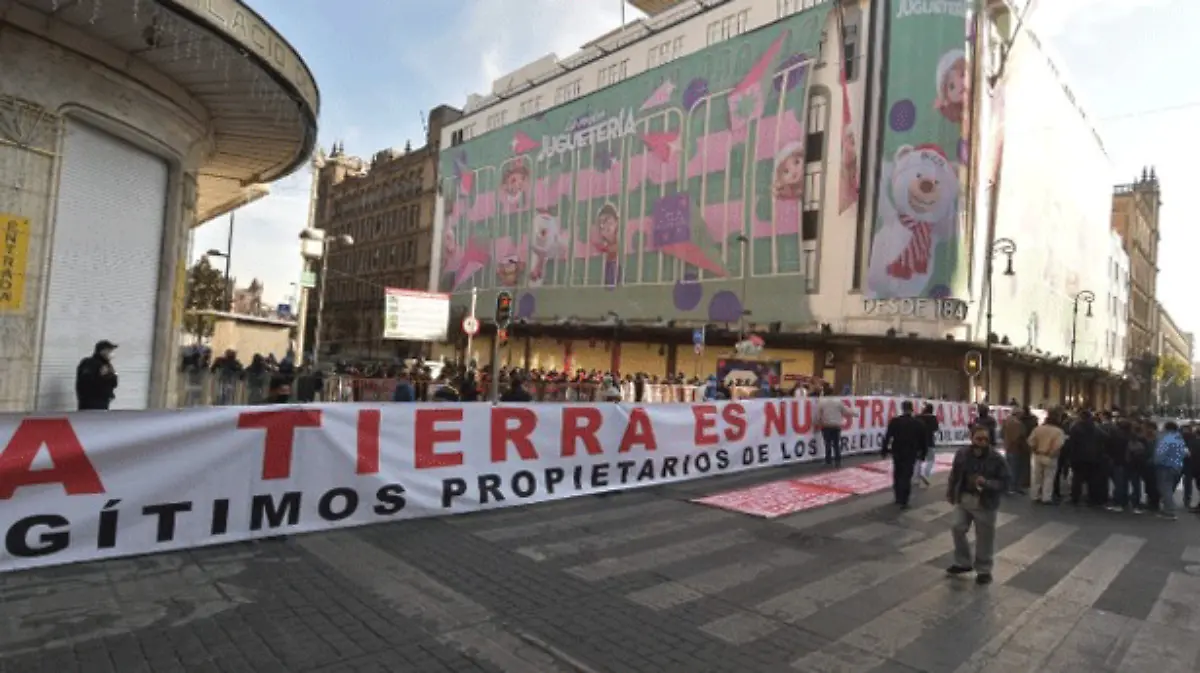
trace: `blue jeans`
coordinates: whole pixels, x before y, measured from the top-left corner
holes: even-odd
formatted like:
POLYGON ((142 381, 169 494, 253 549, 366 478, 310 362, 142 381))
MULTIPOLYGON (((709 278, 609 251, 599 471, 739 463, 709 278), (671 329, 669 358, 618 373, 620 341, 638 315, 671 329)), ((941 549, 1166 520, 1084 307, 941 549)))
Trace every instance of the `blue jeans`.
MULTIPOLYGON (((1114 506, 1126 509, 1130 507, 1129 493, 1130 487, 1130 483, 1125 466, 1119 465, 1113 465, 1111 472, 1111 478, 1113 486, 1113 493, 1112 498, 1114 506)), ((1138 489, 1140 492, 1140 483, 1138 489)))
POLYGON ((842 457, 841 436, 841 427, 826 427, 821 430, 822 437, 825 447, 825 463, 828 464, 832 462, 837 465, 840 465, 842 457))
POLYGON ((1156 466, 1156 476, 1160 500, 1160 505, 1162 513, 1172 515, 1175 513, 1176 506, 1174 497, 1174 493, 1179 483, 1181 475, 1181 471, 1170 467, 1160 466, 1156 466))

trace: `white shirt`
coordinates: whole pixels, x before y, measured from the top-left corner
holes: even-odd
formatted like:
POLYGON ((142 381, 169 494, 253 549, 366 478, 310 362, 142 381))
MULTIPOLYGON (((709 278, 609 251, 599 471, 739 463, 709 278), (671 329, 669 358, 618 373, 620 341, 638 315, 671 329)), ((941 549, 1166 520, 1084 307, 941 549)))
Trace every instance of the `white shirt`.
POLYGON ((832 397, 822 397, 818 403, 817 408, 817 422, 821 427, 830 428, 841 427, 842 423, 844 419, 851 416, 852 412, 844 406, 839 399, 832 397))

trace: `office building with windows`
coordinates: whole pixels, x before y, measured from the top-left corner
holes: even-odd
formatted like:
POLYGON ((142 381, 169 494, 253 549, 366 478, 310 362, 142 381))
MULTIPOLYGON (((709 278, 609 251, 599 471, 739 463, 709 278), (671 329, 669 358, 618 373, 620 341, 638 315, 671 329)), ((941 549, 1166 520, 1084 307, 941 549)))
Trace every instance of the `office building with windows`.
MULTIPOLYGON (((421 147, 390 148, 376 152, 369 160, 347 154, 341 143, 319 159, 315 199, 315 226, 324 230, 331 240, 347 236, 352 243, 330 245, 328 264, 326 281, 320 343, 322 359, 370 359, 387 360, 419 354, 421 344, 383 340, 385 288, 425 289, 429 286, 439 142, 443 128, 462 114, 457 109, 441 105, 430 112, 427 119, 427 137, 421 147)), ((314 344, 319 301, 309 301, 306 344, 314 344)))

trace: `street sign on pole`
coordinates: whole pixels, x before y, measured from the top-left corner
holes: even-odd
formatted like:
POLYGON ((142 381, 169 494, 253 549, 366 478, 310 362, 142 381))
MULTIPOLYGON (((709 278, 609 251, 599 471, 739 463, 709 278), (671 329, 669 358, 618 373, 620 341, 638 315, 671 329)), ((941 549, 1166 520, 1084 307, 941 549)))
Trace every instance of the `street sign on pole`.
POLYGON ((317 275, 315 271, 306 270, 301 273, 300 286, 301 288, 312 289, 316 287, 316 283, 317 275))
POLYGON ((465 317, 462 322, 462 331, 469 336, 473 336, 478 333, 479 327, 480 326, 478 320, 472 316, 465 317))
POLYGON ((704 328, 696 328, 693 332, 693 341, 694 345, 699 346, 703 346, 705 341, 705 332, 704 328))

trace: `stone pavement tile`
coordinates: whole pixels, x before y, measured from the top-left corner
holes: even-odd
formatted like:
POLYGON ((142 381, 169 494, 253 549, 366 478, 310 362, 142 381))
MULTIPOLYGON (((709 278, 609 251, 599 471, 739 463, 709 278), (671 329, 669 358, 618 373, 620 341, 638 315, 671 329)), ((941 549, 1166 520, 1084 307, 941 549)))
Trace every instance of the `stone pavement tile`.
POLYGON ((1117 614, 1093 609, 1086 612, 1044 665, 1045 670, 1055 673, 1120 673, 1119 665, 1138 630, 1139 621, 1117 614))
POLYGON ((1123 569, 1109 585, 1094 605, 1096 609, 1114 613, 1140 620, 1148 618, 1155 606, 1155 602, 1172 571, 1176 569, 1182 570, 1177 561, 1178 553, 1164 552, 1162 541, 1155 545, 1148 545, 1142 549, 1131 563, 1123 569))
MULTIPOLYGON (((9 670, 20 672, 112 671, 116 673, 194 671, 285 673, 313 670, 386 652, 402 659, 406 652, 391 650, 393 642, 408 642, 420 650, 435 653, 442 661, 463 663, 465 670, 478 670, 474 663, 407 620, 391 615, 373 599, 325 574, 282 542, 203 549, 188 553, 135 559, 128 567, 143 569, 149 576, 127 576, 112 570, 126 567, 121 564, 93 564, 110 594, 122 597, 114 621, 101 611, 91 623, 85 606, 56 614, 75 629, 71 637, 57 636, 40 651, 32 647, 36 640, 6 641, 0 652, 0 662, 9 670), (223 602, 211 600, 210 591, 199 591, 199 586, 231 598, 223 602)), ((78 590, 81 582, 99 582, 94 576, 61 587, 66 593, 78 590)), ((37 637, 37 622, 24 624, 25 633, 37 637)), ((449 664, 428 670, 432 672, 460 670, 449 664)), ((32 584, 5 579, 6 588, 32 584)), ((3 604, 24 611, 20 600, 3 604)), ((60 605, 70 596, 58 596, 60 605)))
POLYGON ((1127 650, 1113 671, 1154 671, 1158 673, 1194 673, 1200 669, 1200 639, 1196 638, 1196 634, 1177 627, 1150 622, 1145 622, 1140 626, 1130 642, 1127 650))
POLYGON ((1089 610, 1108 584, 1135 556, 1146 543, 1146 539, 1114 534, 1110 536, 1080 563, 1016 619, 991 639, 969 660, 957 669, 957 673, 1003 673, 1014 670, 1037 669, 1066 637, 1079 619, 1089 610))
MULTIPOLYGON (((977 611, 989 607, 993 590, 997 590, 1046 551, 1071 535, 1076 528, 1055 522, 1048 522, 1011 544, 1003 546, 997 554, 994 575, 996 584, 989 588, 978 588, 974 584, 947 578, 943 572, 928 566, 918 566, 908 573, 921 575, 895 582, 895 588, 908 590, 896 600, 881 600, 877 609, 860 603, 844 613, 856 619, 848 629, 830 636, 852 655, 853 666, 865 670, 893 659, 904 648, 920 639, 925 633, 945 624, 958 622, 959 613, 977 611)), ((804 671, 811 661, 825 665, 837 660, 837 653, 824 651, 813 655, 807 655, 792 663, 794 667, 804 671)), ((824 611, 813 618, 828 620, 829 611, 824 611)), ((805 622, 804 628, 816 630, 816 623, 805 622)), ((875 591, 870 596, 879 596, 881 592, 875 591)), ((844 604, 839 608, 843 610, 850 606, 844 604)))

